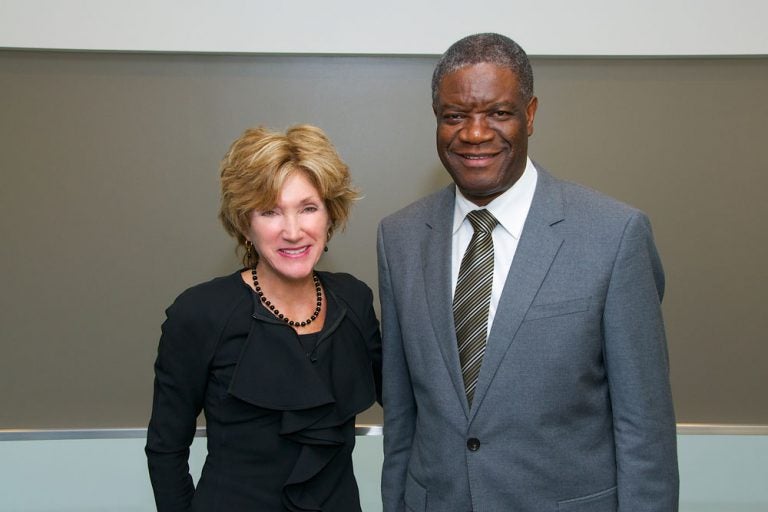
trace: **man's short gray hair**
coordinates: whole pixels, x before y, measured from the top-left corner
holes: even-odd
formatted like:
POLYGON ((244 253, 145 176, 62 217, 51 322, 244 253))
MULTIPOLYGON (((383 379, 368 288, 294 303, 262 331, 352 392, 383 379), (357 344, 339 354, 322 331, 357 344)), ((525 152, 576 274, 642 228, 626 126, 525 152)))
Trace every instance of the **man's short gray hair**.
POLYGON ((489 63, 500 67, 509 69, 517 76, 521 95, 526 103, 533 97, 533 72, 527 55, 523 49, 510 38, 496 33, 481 33, 465 37, 451 45, 438 62, 434 70, 431 84, 433 107, 437 106, 439 86, 444 76, 465 67, 482 63, 489 63))

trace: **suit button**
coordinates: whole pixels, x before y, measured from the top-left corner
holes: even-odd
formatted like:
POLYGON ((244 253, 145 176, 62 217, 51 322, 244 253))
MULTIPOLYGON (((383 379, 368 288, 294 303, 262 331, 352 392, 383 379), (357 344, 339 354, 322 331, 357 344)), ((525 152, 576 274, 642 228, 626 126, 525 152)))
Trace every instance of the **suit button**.
POLYGON ((475 451, 479 450, 481 444, 479 439, 475 438, 469 438, 467 441, 467 448, 471 451, 475 451))

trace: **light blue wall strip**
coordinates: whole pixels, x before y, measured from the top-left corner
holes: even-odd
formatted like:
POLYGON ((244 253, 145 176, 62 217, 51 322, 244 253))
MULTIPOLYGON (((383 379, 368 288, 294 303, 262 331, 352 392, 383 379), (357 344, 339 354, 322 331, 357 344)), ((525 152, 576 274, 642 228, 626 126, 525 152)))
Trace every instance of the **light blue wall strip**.
MULTIPOLYGON (((107 439, 7 440, 0 442, 0 512, 152 512, 154 508, 143 449, 145 439, 137 437, 107 439)), ((768 487, 765 482, 768 471, 768 435, 678 435, 681 482, 681 512, 768 512, 768 487)), ((379 485, 382 452, 381 435, 358 436, 354 462, 365 512, 380 512, 379 485)), ((191 472, 196 479, 199 474, 205 455, 205 437, 197 437, 193 443, 190 461, 191 472)))
POLYGON ((768 436, 736 435, 678 435, 678 448, 681 483, 681 512, 768 512, 768 436))

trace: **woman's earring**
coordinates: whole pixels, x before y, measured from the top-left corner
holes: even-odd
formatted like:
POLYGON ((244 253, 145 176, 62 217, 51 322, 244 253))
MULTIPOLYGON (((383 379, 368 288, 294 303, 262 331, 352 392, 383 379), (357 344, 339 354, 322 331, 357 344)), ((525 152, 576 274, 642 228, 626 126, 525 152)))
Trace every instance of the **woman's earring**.
POLYGON ((253 263, 253 245, 251 241, 246 239, 245 243, 246 253, 246 258, 249 266, 254 266, 253 263))
POLYGON ((323 250, 323 251, 327 253, 328 251, 329 250, 327 245, 326 245, 323 250))

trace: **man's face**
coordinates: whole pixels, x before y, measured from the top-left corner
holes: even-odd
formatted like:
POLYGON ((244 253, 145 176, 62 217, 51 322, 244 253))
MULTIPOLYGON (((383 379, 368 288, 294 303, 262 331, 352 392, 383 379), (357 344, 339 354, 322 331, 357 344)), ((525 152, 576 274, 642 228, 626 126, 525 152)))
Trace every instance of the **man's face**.
POLYGON ((435 113, 437 120, 436 144, 439 157, 456 184, 465 196, 477 205, 483 206, 512 186, 522 174, 526 165, 528 136, 532 135, 537 102, 535 97, 526 103, 521 96, 517 76, 511 70, 488 63, 483 63, 465 67, 444 76, 438 88, 438 97, 435 113))

